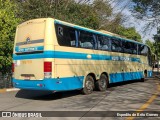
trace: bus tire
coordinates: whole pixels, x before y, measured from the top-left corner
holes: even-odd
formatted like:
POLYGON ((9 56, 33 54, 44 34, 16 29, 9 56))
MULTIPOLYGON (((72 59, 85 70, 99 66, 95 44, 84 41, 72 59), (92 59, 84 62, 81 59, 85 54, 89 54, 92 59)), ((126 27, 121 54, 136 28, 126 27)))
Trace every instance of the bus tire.
POLYGON ((144 82, 144 79, 146 78, 142 78, 140 79, 141 81, 139 82, 144 82))
POLYGON ((106 91, 106 90, 108 86, 108 78, 105 74, 101 74, 100 79, 96 82, 96 86, 97 90, 102 91, 106 91))
POLYGON ((82 93, 86 95, 89 94, 91 94, 93 92, 94 88, 94 80, 92 76, 91 75, 87 75, 86 79, 85 80, 84 88, 82 89, 82 93))

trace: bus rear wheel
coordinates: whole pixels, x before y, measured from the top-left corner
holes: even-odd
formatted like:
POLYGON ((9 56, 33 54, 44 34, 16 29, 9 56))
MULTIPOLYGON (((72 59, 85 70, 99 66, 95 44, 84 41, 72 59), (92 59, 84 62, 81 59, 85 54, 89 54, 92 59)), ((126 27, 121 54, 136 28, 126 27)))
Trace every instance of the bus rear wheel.
POLYGON ((96 82, 96 86, 97 90, 102 91, 106 91, 106 90, 108 86, 108 77, 104 74, 103 73, 100 77, 100 79, 96 82))
POLYGON ((85 95, 90 94, 93 92, 94 88, 94 80, 92 76, 88 75, 87 76, 85 80, 84 88, 82 89, 82 93, 85 94, 85 95))

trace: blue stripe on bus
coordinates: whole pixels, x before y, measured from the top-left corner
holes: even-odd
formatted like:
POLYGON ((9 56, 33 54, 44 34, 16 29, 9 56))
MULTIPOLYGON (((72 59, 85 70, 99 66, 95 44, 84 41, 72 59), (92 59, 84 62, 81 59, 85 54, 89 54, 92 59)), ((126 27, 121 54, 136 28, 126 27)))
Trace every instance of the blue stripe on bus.
POLYGON ((61 91, 72 90, 79 89, 83 88, 83 81, 84 77, 82 76, 78 76, 80 77, 67 77, 58 79, 54 78, 41 80, 21 80, 13 78, 13 83, 14 87, 24 89, 42 90, 48 90, 61 91), (38 84, 42 84, 43 87, 38 86, 38 84))
MULTIPOLYGON (((59 91, 63 91, 79 89, 83 88, 83 84, 84 76, 79 76, 77 77, 66 77, 57 79, 55 78, 40 80, 22 80, 13 78, 13 83, 14 87, 23 89, 27 89, 42 90, 46 90, 59 91), (44 87, 37 86, 40 84, 44 85, 42 86, 44 87)), ((122 82, 123 81, 134 80, 143 78, 143 72, 139 71, 140 72, 133 72, 117 73, 113 73, 109 75, 110 77, 110 83, 122 82)))
POLYGON ((98 54, 92 54, 80 53, 70 52, 54 51, 44 51, 43 53, 31 54, 19 55, 13 54, 13 60, 17 60, 32 59, 48 58, 54 58, 69 59, 77 59, 92 60, 106 60, 121 61, 126 61, 137 62, 141 62, 140 59, 140 58, 129 57, 119 56, 102 55, 98 54), (87 58, 87 55, 91 55, 91 58, 87 58))
POLYGON ((143 72, 141 71, 137 72, 131 72, 117 73, 110 74, 110 83, 114 83, 119 82, 131 80, 139 79, 143 78, 143 72))

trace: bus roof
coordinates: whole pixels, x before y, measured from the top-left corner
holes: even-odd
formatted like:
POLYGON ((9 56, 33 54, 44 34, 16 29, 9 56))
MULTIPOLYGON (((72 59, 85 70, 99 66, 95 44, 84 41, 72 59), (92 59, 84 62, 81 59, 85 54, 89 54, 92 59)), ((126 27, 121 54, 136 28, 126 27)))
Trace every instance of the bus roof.
POLYGON ((25 25, 35 22, 33 23, 44 21, 45 21, 49 18, 36 18, 38 19, 33 19, 23 22, 16 27, 26 26, 25 25))
MULTIPOLYGON (((32 21, 36 22, 34 21, 43 21, 44 19, 44 21, 48 19, 54 19, 55 23, 57 23, 68 26, 82 30, 88 31, 94 33, 104 35, 110 37, 116 38, 119 39, 123 39, 123 40, 139 44, 145 45, 146 44, 142 43, 129 39, 128 39, 117 34, 113 33, 103 30, 95 30, 88 28, 77 25, 63 21, 57 19, 51 18, 38 18, 36 19, 32 19, 22 23, 18 25, 19 27, 24 25, 28 23, 31 23, 32 21)), ((146 46, 150 47, 147 45, 146 45, 146 46)))

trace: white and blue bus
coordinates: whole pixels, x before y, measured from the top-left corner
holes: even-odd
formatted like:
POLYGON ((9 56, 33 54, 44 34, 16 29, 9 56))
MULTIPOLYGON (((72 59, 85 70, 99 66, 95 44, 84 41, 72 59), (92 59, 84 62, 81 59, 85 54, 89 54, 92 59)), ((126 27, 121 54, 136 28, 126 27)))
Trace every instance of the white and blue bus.
POLYGON ((84 94, 90 94, 93 90, 97 89, 101 91, 105 91, 110 83, 114 83, 126 81, 133 80, 141 79, 142 80, 146 77, 152 77, 151 57, 151 53, 150 49, 147 45, 131 40, 117 36, 113 34, 108 34, 102 31, 97 31, 55 19, 51 18, 41 18, 27 21, 17 26, 17 27, 14 45, 12 70, 13 74, 13 81, 14 87, 22 89, 40 90, 61 91, 65 91, 72 90, 81 89, 84 94))

